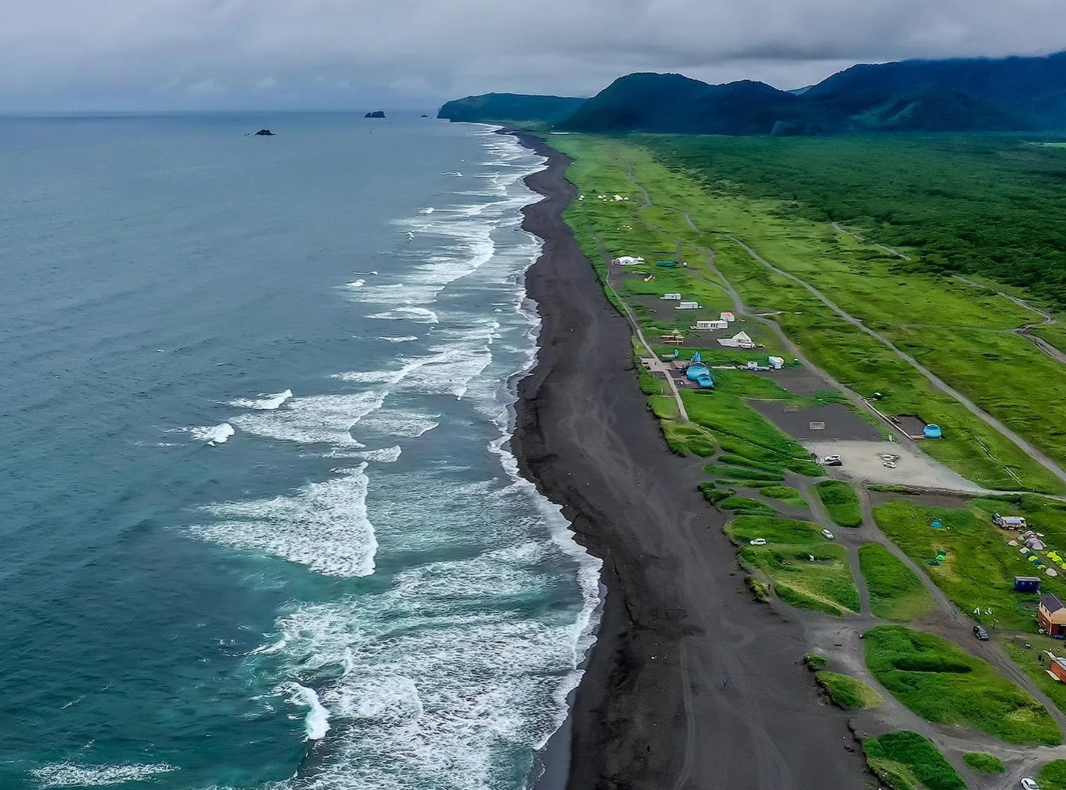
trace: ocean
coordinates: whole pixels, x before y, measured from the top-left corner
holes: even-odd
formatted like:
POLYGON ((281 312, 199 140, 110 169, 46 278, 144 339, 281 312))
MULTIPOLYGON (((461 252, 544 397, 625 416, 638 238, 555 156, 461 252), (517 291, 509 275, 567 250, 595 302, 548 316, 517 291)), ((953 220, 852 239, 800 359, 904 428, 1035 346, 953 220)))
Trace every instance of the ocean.
POLYGON ((536 775, 537 753, 562 722, 597 622, 600 565, 575 543, 563 515, 520 476, 508 446, 517 381, 534 363, 539 322, 523 290, 523 273, 539 254, 539 242, 520 229, 520 208, 536 199, 521 181, 543 161, 493 129, 406 116, 373 121, 348 115, 0 118, 0 381, 5 382, 0 407, 0 613, 0 787, 9 790, 68 787, 176 790, 525 789, 536 775), (248 136, 266 125, 276 137, 248 136))

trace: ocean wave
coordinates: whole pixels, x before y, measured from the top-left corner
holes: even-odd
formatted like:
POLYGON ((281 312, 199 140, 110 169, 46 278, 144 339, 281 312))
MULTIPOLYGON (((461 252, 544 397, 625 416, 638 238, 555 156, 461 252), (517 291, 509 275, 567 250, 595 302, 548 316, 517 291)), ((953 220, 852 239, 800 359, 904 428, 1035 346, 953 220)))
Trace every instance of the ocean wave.
POLYGON ((428 215, 434 213, 435 209, 432 207, 427 207, 419 210, 419 213, 423 215, 428 215))
POLYGON ((379 337, 378 340, 385 342, 396 343, 413 342, 419 340, 419 336, 409 335, 410 336, 388 337, 379 337))
POLYGON ((241 430, 260 437, 306 444, 327 444, 338 446, 361 448, 361 444, 354 439, 350 432, 355 424, 382 407, 387 393, 379 391, 368 391, 358 393, 301 397, 292 399, 285 410, 259 414, 251 413, 235 417, 233 421, 241 430))
POLYGON ((329 712, 321 703, 317 693, 311 689, 294 682, 290 682, 279 687, 279 692, 290 695, 287 700, 292 704, 309 709, 305 719, 305 740, 313 741, 322 739, 330 729, 329 712))
POLYGON ((291 390, 287 389, 283 392, 269 395, 264 395, 257 399, 238 399, 231 402, 230 405, 241 408, 260 410, 276 410, 288 400, 292 398, 293 394, 291 390))
POLYGON ((358 577, 372 575, 375 567, 374 560, 378 545, 373 526, 367 516, 366 498, 368 481, 365 462, 355 469, 341 471, 332 480, 308 484, 292 495, 267 499, 209 505, 200 510, 217 518, 215 523, 189 528, 194 536, 239 550, 260 552, 302 565, 321 575, 341 577, 358 577))
POLYGON ((71 787, 104 787, 132 781, 145 781, 156 775, 177 771, 177 767, 163 763, 157 764, 128 764, 93 766, 68 762, 46 765, 30 772, 42 788, 71 787))
POLYGON ((439 317, 434 311, 426 308, 413 306, 401 306, 385 312, 366 316, 371 319, 386 320, 408 320, 417 323, 428 324, 430 323, 435 324, 439 322, 439 317))
POLYGON ((216 446, 227 442, 229 438, 233 436, 235 432, 233 426, 229 423, 222 423, 222 424, 211 426, 200 426, 189 428, 188 431, 197 441, 203 442, 210 446, 216 446))

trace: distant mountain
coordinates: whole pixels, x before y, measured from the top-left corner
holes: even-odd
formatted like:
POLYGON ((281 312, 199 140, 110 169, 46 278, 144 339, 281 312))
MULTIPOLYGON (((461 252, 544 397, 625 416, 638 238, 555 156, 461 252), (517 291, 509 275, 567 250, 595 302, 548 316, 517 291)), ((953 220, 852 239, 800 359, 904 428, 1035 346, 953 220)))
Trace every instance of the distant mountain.
POLYGON ((576 131, 631 131, 741 135, 770 133, 778 121, 784 121, 817 131, 824 120, 798 97, 760 82, 744 81, 712 86, 677 74, 637 73, 620 78, 599 94, 583 103, 574 114, 560 124, 561 128, 576 131))
POLYGON ((1066 130, 1066 56, 1066 52, 1037 58, 918 60, 852 67, 808 88, 785 92, 758 82, 744 81, 714 86, 676 74, 633 74, 620 78, 589 100, 503 94, 471 97, 446 104, 439 117, 455 120, 534 120, 572 131, 693 133, 739 135, 801 135, 872 132, 930 132, 1066 130))
POLYGON ((486 95, 472 96, 447 102, 440 110, 437 117, 454 121, 478 122, 501 121, 537 121, 553 124, 561 121, 573 114, 585 99, 551 96, 526 95, 505 93, 491 93, 486 95))

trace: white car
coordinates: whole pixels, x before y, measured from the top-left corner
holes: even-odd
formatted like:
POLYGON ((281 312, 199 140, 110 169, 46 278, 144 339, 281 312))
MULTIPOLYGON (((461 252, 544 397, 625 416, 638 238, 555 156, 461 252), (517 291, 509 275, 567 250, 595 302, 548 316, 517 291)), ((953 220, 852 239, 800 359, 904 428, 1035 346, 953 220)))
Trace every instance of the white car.
POLYGON ((1026 777, 1021 779, 1021 787, 1025 790, 1039 790, 1039 786, 1034 779, 1026 777))
POLYGON ((822 463, 826 466, 842 466, 842 460, 840 455, 829 455, 825 456, 822 463))
POLYGON ((823 536, 829 540, 834 540, 834 535, 831 531, 827 529, 823 529, 821 532, 823 536))
POLYGON ((756 538, 751 540, 749 545, 758 546, 766 545, 766 540, 762 538, 756 538))

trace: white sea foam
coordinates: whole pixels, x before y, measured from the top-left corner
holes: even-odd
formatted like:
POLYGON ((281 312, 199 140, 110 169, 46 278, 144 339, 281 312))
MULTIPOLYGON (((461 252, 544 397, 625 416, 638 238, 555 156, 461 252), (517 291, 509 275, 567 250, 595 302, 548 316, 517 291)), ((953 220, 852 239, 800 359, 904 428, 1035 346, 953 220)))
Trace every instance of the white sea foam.
POLYGON ((378 340, 385 342, 397 343, 412 342, 419 340, 419 336, 409 335, 408 336, 390 337, 379 337, 378 340))
POLYGON ((427 207, 419 210, 419 213, 423 215, 428 215, 434 213, 435 209, 432 207, 427 207))
POLYGON ((387 393, 380 391, 368 391, 357 393, 338 395, 323 395, 295 398, 290 401, 286 409, 268 413, 249 413, 234 418, 233 422, 244 431, 261 437, 307 444, 326 443, 334 446, 357 447, 363 446, 353 438, 350 432, 353 426, 368 415, 381 408, 387 393))
POLYGON ((222 444, 228 441, 235 433, 234 429, 230 423, 222 423, 222 424, 211 426, 199 426, 188 429, 189 433, 197 440, 205 443, 210 446, 214 446, 222 444))
POLYGON ((344 577, 366 576, 373 573, 377 542, 373 526, 367 516, 366 499, 368 479, 365 473, 366 463, 355 469, 341 470, 333 479, 306 485, 290 496, 206 506, 202 510, 218 519, 213 524, 191 527, 191 532, 198 537, 237 549, 261 552, 302 565, 322 575, 344 577))
POLYGON ((439 318, 434 311, 426 308, 413 306, 401 306, 391 310, 367 316, 369 318, 383 320, 408 320, 416 323, 427 324, 435 324, 439 322, 439 318))
POLYGON ((293 394, 291 390, 287 389, 280 393, 269 395, 264 395, 257 399, 240 399, 232 401, 230 405, 241 408, 260 410, 275 410, 279 408, 288 400, 292 398, 293 394))
POLYGON ((178 768, 167 764, 130 764, 93 766, 67 762, 46 765, 30 772, 42 788, 66 787, 104 787, 132 781, 145 781, 154 776, 179 770, 178 768))
POLYGON ((393 463, 397 461, 401 455, 402 450, 399 445, 376 450, 368 450, 361 453, 362 457, 369 461, 380 463, 393 463))
POLYGON ((365 285, 366 281, 365 279, 358 279, 354 281, 347 284, 347 288, 360 288, 365 285))
POLYGON ((305 726, 306 740, 320 740, 325 737, 330 728, 329 711, 321 704, 317 693, 313 690, 297 683, 293 682, 284 684, 279 690, 283 693, 289 694, 289 702, 298 706, 309 708, 305 718, 305 726))

